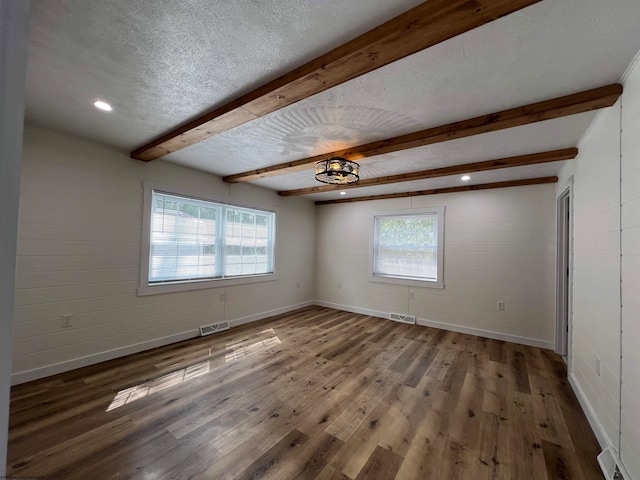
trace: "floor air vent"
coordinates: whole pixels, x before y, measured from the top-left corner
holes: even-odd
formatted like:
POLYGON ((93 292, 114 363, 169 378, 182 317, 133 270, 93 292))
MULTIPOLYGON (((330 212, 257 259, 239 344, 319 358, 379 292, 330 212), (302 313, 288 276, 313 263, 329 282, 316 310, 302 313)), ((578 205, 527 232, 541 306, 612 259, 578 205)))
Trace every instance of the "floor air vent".
POLYGON ((230 327, 228 322, 222 322, 216 324, 205 326, 200 327, 200 336, 204 336, 208 335, 229 329, 230 327))
POLYGON ((391 313, 389 317, 391 320, 403 323, 411 324, 415 324, 416 322, 416 318, 415 316, 399 314, 397 313, 391 313))
POLYGON ((630 478, 622 465, 620 464, 618 455, 612 447, 607 447, 597 458, 598 462, 606 479, 607 480, 624 480, 630 478))

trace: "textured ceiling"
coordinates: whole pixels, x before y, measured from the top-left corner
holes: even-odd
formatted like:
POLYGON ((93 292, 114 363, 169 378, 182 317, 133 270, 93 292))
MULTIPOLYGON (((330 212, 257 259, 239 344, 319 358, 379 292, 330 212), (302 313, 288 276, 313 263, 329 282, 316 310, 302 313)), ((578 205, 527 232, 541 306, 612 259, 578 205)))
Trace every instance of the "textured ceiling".
MULTIPOLYGON (((247 92, 419 4, 423 0, 374 2, 366 0, 271 0, 267 2, 194 0, 181 2, 153 0, 32 0, 27 95, 27 121, 130 150, 190 119, 247 92), (99 97, 111 103, 115 111, 105 114, 91 105, 99 97)), ((612 83, 618 81, 640 46, 640 0, 546 0, 285 108, 155 161, 170 161, 223 176, 390 137, 612 83)), ((575 146, 595 115, 589 113, 370 158, 362 162, 362 178, 399 173, 575 146)), ((561 162, 550 164, 474 174, 473 182, 481 183, 557 174, 561 162)), ((357 196, 459 185, 459 178, 442 178, 355 189, 348 196, 357 196)), ((318 185, 310 170, 253 182, 270 189, 284 190, 318 185)), ((314 200, 337 198, 337 192, 311 195, 314 200)))

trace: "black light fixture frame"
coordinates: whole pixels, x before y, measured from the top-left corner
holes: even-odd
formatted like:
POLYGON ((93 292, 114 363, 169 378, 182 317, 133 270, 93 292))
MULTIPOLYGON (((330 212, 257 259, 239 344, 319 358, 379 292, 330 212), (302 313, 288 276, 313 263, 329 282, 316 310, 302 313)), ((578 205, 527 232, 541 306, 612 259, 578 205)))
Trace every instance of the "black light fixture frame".
POLYGON ((328 159, 318 162, 315 168, 315 179, 323 183, 338 185, 346 185, 356 183, 359 179, 359 164, 341 157, 332 157, 328 159))

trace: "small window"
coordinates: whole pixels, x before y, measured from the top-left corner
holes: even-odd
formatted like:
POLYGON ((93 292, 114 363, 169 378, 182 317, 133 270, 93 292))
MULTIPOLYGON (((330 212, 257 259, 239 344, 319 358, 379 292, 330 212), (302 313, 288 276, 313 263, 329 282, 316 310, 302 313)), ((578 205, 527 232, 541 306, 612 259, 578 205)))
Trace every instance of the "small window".
POLYGON ((256 277, 273 276, 275 272, 275 212, 262 210, 191 197, 154 188, 145 185, 145 204, 151 207, 145 207, 145 235, 148 235, 143 254, 141 294, 166 292, 221 285, 221 281, 237 280, 233 283, 246 283, 246 280, 255 281, 256 277), (157 288, 169 285, 178 286, 177 288, 157 288))
POLYGON ((440 288, 444 288, 443 275, 443 227, 444 207, 438 207, 427 210, 413 210, 381 213, 374 216, 373 221, 373 240, 372 250, 373 280, 378 281, 440 288))

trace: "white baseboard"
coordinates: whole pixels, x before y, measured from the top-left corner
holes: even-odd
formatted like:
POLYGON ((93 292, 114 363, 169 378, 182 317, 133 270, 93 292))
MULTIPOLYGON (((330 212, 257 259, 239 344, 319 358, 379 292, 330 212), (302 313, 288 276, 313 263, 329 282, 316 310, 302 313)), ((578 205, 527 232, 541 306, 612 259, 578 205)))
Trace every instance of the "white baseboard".
POLYGON ((478 336, 480 337, 487 338, 536 347, 545 349, 554 350, 555 346, 554 342, 550 342, 542 340, 527 337, 523 337, 504 333, 491 331, 456 325, 419 318, 417 324, 430 327, 478 336))
POLYGON ((317 301, 313 304, 320 306, 337 309, 338 310, 346 311, 365 315, 378 317, 386 319, 389 319, 389 312, 382 312, 344 305, 321 301, 317 301))
POLYGON ((106 351, 34 369, 12 374, 12 386, 65 372, 139 352, 193 338, 199 336, 199 329, 189 331, 153 340, 106 351))
POLYGON ((568 372, 568 378, 569 382, 596 437, 600 446, 603 450, 614 445, 613 444, 606 434, 604 429, 597 417, 592 407, 579 383, 573 373, 574 372, 568 372))
POLYGON ((255 321, 264 319, 273 316, 278 315, 311 306, 316 304, 317 302, 309 301, 297 304, 284 307, 277 309, 256 314, 228 321, 231 327, 233 327, 241 325, 255 321))
MULTIPOLYGON (((556 347, 554 343, 532 338, 516 336, 513 335, 467 327, 418 318, 417 323, 418 325, 431 327, 454 332, 463 333, 488 338, 553 350, 556 347)), ((371 310, 321 301, 315 301, 316 305, 323 306, 340 310, 388 319, 389 317, 389 312, 383 312, 371 310)))
MULTIPOLYGON (((12 385, 24 383, 102 362, 178 342, 199 336, 199 330, 195 329, 177 334, 132 345, 102 352, 34 369, 12 374, 12 385)), ((237 326, 306 307, 316 303, 309 301, 237 319, 229 320, 230 327, 237 326)))

